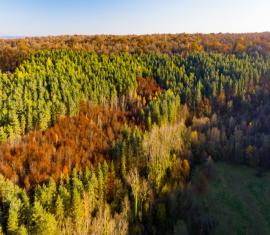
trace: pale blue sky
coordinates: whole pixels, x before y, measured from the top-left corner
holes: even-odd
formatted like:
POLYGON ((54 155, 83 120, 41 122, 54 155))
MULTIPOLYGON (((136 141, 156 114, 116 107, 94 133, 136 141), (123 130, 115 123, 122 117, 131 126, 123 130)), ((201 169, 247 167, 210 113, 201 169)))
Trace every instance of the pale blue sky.
POLYGON ((0 35, 18 35, 23 36, 73 34, 125 34, 178 33, 185 32, 189 33, 200 32, 206 33, 215 32, 255 32, 270 31, 270 0, 160 0, 0 0, 0 35))

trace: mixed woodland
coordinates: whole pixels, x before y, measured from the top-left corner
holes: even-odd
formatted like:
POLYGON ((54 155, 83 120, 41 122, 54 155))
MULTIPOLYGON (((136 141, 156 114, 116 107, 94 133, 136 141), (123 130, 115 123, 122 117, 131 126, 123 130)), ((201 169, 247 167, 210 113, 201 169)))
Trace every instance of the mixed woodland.
POLYGON ((207 193, 209 182, 215 178, 215 165, 217 161, 234 165, 244 165, 255 170, 257 178, 263 177, 270 167, 270 33, 254 34, 196 34, 128 36, 67 36, 0 40, 0 234, 98 234, 102 235, 147 234, 218 234, 219 219, 208 212, 207 207, 199 204, 198 199, 207 193))

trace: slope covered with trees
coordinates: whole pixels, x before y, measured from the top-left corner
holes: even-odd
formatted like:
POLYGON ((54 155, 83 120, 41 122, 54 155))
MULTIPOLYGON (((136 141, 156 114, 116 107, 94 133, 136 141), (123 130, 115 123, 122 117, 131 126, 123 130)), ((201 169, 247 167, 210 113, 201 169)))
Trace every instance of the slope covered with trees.
POLYGON ((0 218, 1 232, 5 234, 213 234, 220 229, 218 216, 204 204, 203 198, 212 192, 211 184, 216 180, 215 161, 226 161, 230 163, 244 164, 254 167, 259 177, 270 167, 269 148, 270 144, 269 111, 270 80, 269 75, 270 63, 268 34, 247 34, 243 35, 163 35, 135 37, 74 37, 44 38, 4 41, 1 50, 14 42, 14 53, 9 52, 11 57, 19 53, 16 48, 19 44, 26 52, 14 62, 18 67, 11 63, 0 72, 0 178, 0 218), (157 42, 166 38, 165 45, 157 42))
POLYGON ((146 77, 153 78, 162 89, 169 89, 179 96, 181 101, 189 105, 193 111, 201 104, 204 97, 210 99, 217 97, 221 103, 225 100, 221 97, 244 96, 250 90, 254 88, 268 68, 269 59, 258 54, 252 55, 242 54, 238 56, 233 55, 209 54, 192 54, 185 58, 181 56, 170 56, 162 54, 155 54, 133 55, 125 54, 109 56, 69 51, 53 51, 51 52, 40 52, 24 63, 13 73, 9 75, 5 73, 0 74, 0 89, 3 91, 0 98, 0 106, 1 110, 0 117, 0 134, 2 141, 8 137, 15 137, 37 128, 44 130, 56 122, 58 115, 73 115, 79 112, 78 108, 81 101, 89 101, 101 103, 117 102, 117 97, 123 97, 122 106, 128 98, 132 98, 137 86, 136 77, 146 77))

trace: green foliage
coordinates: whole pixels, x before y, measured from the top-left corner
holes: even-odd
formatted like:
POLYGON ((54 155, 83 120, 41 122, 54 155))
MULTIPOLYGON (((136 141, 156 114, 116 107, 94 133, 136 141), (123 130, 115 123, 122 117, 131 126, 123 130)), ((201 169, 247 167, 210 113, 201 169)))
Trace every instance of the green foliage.
POLYGON ((19 227, 19 214, 21 205, 19 200, 13 200, 15 201, 11 201, 9 210, 8 214, 7 231, 10 234, 16 234, 17 231, 19 227))
POLYGON ((100 164, 99 163, 97 171, 98 185, 98 197, 101 202, 104 200, 104 186, 105 188, 104 181, 104 175, 100 164))
POLYGON ((48 234, 53 234, 51 235, 57 234, 57 223, 55 218, 53 214, 50 213, 45 211, 42 206, 38 201, 35 201, 33 205, 32 212, 31 222, 32 224, 31 232, 35 234, 47 235, 48 234))
POLYGON ((80 231, 83 225, 84 221, 84 210, 83 206, 84 206, 81 196, 77 189, 73 189, 72 200, 72 219, 74 222, 74 224, 78 230, 79 231, 80 231))
MULTIPOLYGON (((258 89, 269 67, 269 57, 256 54, 252 55, 242 54, 194 53, 185 56, 157 54, 134 54, 102 55, 76 51, 55 50, 39 52, 23 63, 11 74, 0 73, 0 89, 3 91, 0 96, 0 141, 11 140, 7 142, 10 155, 6 154, 1 157, 13 159, 12 153, 19 150, 15 148, 17 138, 31 130, 39 128, 43 131, 33 140, 38 144, 48 128, 62 115, 76 115, 80 102, 87 101, 118 106, 126 116, 127 125, 123 127, 120 137, 102 145, 101 154, 94 155, 92 159, 78 157, 72 164, 65 162, 66 170, 59 183, 51 179, 46 184, 34 186, 28 193, 0 175, 0 219, 2 232, 11 234, 124 234, 131 232, 142 234, 147 230, 151 234, 170 232, 186 234, 190 227, 188 218, 198 207, 193 198, 185 198, 185 194, 198 191, 207 192, 208 180, 212 174, 199 175, 196 184, 189 183, 191 168, 202 162, 211 162, 211 156, 215 159, 224 157, 228 153, 255 167, 263 163, 258 153, 269 152, 269 134, 265 133, 258 138, 254 131, 252 121, 248 122, 241 113, 233 116, 231 112, 235 111, 237 104, 251 113, 255 111, 247 105, 251 96, 258 91, 267 97, 253 96, 255 104, 260 104, 269 98, 267 92, 258 89), (146 83, 148 78, 158 82, 160 93, 147 97, 139 94, 136 79, 142 76, 146 83), (209 105, 216 113, 207 110, 209 105), (189 116, 187 109, 187 105, 192 112, 189 116), (202 116, 205 111, 209 116, 202 116)), ((200 214, 193 216, 196 231, 211 231, 212 219, 206 212, 202 218, 200 214), (205 227, 200 227, 203 222, 205 227)), ((21 165, 14 163, 1 170, 13 180, 12 169, 23 168, 24 164, 34 168, 34 164, 26 159, 21 165)), ((69 156, 67 145, 51 132, 56 141, 55 149, 59 148, 69 156)), ((52 165, 62 164, 55 150, 52 150, 52 165)), ((112 134, 105 124, 102 134, 107 135, 112 134)), ((91 118, 86 115, 82 115, 86 123, 91 123, 91 118)), ((267 126, 265 119, 257 128, 267 126)), ((270 111, 266 108, 261 112, 266 115, 270 111)), ((86 136, 96 142, 95 136, 86 136)), ((37 152, 33 159, 40 156, 37 152)), ((77 140, 83 145, 83 140, 77 140)))
MULTIPOLYGON (((94 53, 78 52, 66 50, 55 50, 51 51, 40 51, 23 63, 10 75, 0 73, 0 88, 2 92, 0 99, 0 139, 4 140, 8 137, 16 137, 28 131, 38 127, 44 130, 53 124, 59 115, 75 115, 78 111, 80 101, 109 102, 114 98, 131 94, 137 88, 136 77, 141 76, 154 78, 162 88, 171 90, 175 95, 180 97, 182 103, 187 103, 193 108, 200 103, 203 97, 212 98, 224 91, 227 96, 232 94, 243 97, 249 89, 253 89, 268 68, 269 62, 267 58, 257 54, 252 56, 247 54, 233 55, 227 55, 212 53, 203 53, 191 54, 184 58, 178 55, 171 56, 162 54, 143 54, 98 55, 94 53)), ((160 124, 167 118, 172 119, 171 114, 166 114, 168 104, 162 103, 151 102, 145 115, 145 122, 149 128, 154 123, 160 124)))
POLYGON ((58 115, 75 115, 78 111, 79 103, 84 100, 90 100, 96 102, 101 102, 108 101, 116 96, 127 95, 130 91, 136 87, 136 67, 138 62, 128 55, 116 56, 100 56, 83 52, 63 51, 41 51, 22 64, 13 74, 9 75, 1 74, 1 78, 0 89, 4 91, 0 98, 0 120, 1 134, 2 139, 6 138, 4 133, 8 136, 15 136, 24 133, 24 129, 29 130, 39 127, 44 130, 56 121, 58 115))
POLYGON ((60 195, 58 195, 55 203, 55 216, 58 224, 61 226, 62 222, 63 224, 65 213, 65 209, 64 205, 63 200, 60 195))
POLYGON ((160 125, 164 123, 171 123, 175 122, 180 118, 176 115, 179 113, 180 105, 180 101, 179 96, 175 95, 174 94, 171 90, 169 90, 160 95, 157 100, 152 101, 146 106, 143 109, 139 114, 140 114, 139 119, 143 121, 148 128, 150 129, 152 125, 157 124, 155 125, 160 125))

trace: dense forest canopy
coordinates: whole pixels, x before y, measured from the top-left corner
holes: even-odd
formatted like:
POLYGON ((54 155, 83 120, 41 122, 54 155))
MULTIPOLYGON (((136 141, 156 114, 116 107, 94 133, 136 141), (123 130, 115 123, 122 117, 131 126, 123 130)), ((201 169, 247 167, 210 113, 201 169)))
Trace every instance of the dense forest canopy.
POLYGON ((70 36, 0 40, 0 233, 7 234, 216 234, 225 226, 207 201, 203 199, 206 195, 217 195, 211 191, 217 178, 215 162, 220 161, 252 167, 261 178, 270 166, 270 127, 268 121, 270 117, 270 33, 255 34, 196 34, 129 36, 70 36))
POLYGON ((121 36, 107 35, 85 36, 81 35, 69 36, 34 37, 32 37, 17 39, 10 39, 8 40, 0 39, 0 69, 5 71, 12 70, 20 64, 20 63, 38 50, 65 49, 80 50, 102 54, 121 53, 125 52, 132 53, 146 53, 157 52, 169 54, 187 54, 191 52, 202 52, 200 51, 226 53, 251 52, 258 51, 261 53, 267 53, 270 49, 270 35, 269 31, 264 33, 228 34, 166 34, 146 35, 136 36, 138 35, 121 36))
POLYGON ((112 101, 118 97, 127 97, 131 98, 137 86, 136 77, 152 77, 162 89, 171 90, 180 97, 181 101, 189 106, 193 111, 200 104, 203 98, 213 99, 222 94, 228 98, 235 97, 243 97, 259 83, 261 77, 266 73, 269 66, 269 56, 263 57, 258 54, 252 55, 243 54, 237 55, 225 55, 213 53, 201 53, 191 54, 184 58, 178 55, 150 54, 136 55, 123 54, 117 55, 99 55, 92 53, 57 50, 39 52, 23 63, 11 74, 1 73, 0 88, 2 92, 0 103, 1 112, 0 117, 0 138, 15 137, 37 128, 44 130, 55 122, 58 115, 75 115, 78 111, 80 102, 84 101, 101 102, 112 101))

